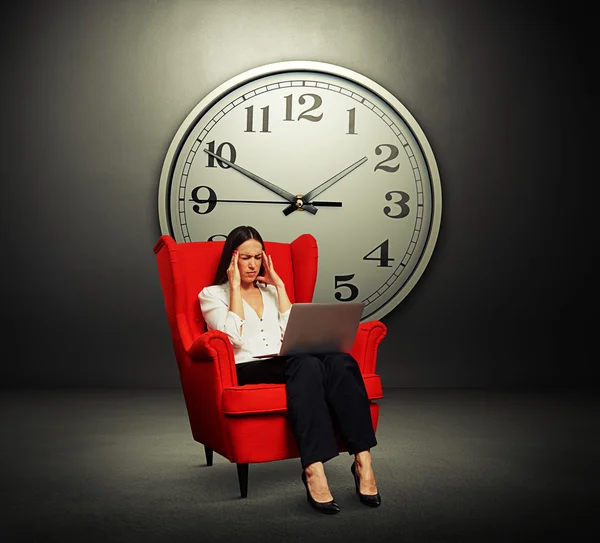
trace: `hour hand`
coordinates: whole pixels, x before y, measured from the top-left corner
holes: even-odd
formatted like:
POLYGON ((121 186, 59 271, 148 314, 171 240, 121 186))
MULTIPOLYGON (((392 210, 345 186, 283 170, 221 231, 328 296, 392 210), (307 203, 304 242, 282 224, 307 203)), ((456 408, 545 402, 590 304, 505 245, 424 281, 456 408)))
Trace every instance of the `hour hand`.
MULTIPOLYGON (((232 162, 211 151, 204 149, 205 152, 251 179, 283 198, 291 204, 289 207, 293 207, 292 211, 299 209, 307 210, 309 213, 316 214, 317 210, 314 206, 307 204, 300 198, 270 182, 232 162)), ((290 213, 284 213, 287 215, 290 213)))

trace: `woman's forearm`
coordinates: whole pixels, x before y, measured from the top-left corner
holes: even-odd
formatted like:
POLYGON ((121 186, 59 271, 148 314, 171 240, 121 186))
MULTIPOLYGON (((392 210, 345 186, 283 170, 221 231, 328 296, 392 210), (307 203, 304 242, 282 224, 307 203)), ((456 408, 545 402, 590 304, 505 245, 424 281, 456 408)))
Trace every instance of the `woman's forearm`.
POLYGON ((237 315, 242 319, 244 319, 243 302, 242 304, 241 288, 230 288, 230 303, 229 310, 237 315))
POLYGON ((276 286, 278 298, 279 313, 284 313, 291 307, 291 303, 288 296, 287 292, 283 283, 276 286))

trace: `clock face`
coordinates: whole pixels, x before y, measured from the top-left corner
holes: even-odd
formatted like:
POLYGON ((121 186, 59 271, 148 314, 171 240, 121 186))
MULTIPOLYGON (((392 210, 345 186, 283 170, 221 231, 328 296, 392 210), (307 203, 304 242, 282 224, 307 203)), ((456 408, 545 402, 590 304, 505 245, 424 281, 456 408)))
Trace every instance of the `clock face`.
POLYGON ((319 249, 319 269, 313 302, 365 302, 362 321, 380 319, 403 300, 427 267, 439 230, 441 214, 441 187, 436 161, 424 134, 407 109, 387 91, 361 74, 330 64, 298 61, 273 64, 245 72, 217 88, 186 117, 167 152, 160 180, 159 213, 161 231, 179 242, 222 240, 237 225, 253 225, 267 241, 289 242, 307 231, 316 237, 319 249))

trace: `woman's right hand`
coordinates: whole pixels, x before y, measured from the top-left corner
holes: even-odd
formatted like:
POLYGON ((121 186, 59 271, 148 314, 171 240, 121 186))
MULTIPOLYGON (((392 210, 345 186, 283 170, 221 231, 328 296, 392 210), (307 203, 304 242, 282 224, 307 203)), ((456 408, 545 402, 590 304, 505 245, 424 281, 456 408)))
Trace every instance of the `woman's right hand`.
POLYGON ((239 253, 236 249, 232 255, 231 261, 229 266, 227 269, 227 273, 229 284, 231 289, 239 288, 241 284, 241 279, 239 271, 238 262, 239 253))

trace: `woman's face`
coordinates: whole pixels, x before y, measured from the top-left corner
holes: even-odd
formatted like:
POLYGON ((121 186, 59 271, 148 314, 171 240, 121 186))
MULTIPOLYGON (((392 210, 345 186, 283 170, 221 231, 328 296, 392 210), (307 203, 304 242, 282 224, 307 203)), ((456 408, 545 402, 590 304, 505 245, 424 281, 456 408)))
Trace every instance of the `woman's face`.
POLYGON ((238 267, 242 284, 253 283, 256 279, 260 270, 262 262, 263 249, 261 243, 257 240, 251 239, 246 241, 237 247, 238 255, 238 267))

